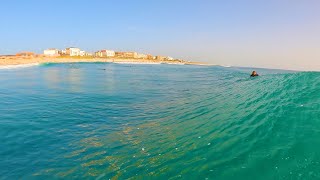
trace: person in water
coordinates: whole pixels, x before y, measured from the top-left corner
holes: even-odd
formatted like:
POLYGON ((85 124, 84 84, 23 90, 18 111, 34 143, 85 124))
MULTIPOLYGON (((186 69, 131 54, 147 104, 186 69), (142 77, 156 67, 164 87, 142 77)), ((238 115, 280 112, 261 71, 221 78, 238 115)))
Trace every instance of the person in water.
POLYGON ((253 71, 251 75, 251 77, 260 76, 255 72, 257 71, 253 71))

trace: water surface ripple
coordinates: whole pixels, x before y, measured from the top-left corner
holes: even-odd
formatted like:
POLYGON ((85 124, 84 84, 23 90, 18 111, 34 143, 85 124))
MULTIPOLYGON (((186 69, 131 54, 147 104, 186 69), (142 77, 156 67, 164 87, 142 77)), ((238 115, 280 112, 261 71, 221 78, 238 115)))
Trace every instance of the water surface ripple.
POLYGON ((0 70, 0 179, 150 179, 320 179, 320 73, 312 72, 295 72, 275 70, 257 70, 262 76, 255 78, 247 77, 252 69, 236 68, 226 68, 217 66, 143 65, 109 64, 101 63, 79 63, 75 64, 48 64, 29 68, 0 70))

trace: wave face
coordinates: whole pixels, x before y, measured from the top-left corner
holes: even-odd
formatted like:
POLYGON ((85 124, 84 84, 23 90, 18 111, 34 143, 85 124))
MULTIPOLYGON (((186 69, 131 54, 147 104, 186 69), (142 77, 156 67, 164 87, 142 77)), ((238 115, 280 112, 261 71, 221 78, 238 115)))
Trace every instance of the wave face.
POLYGON ((312 72, 296 72, 258 69, 259 77, 249 78, 251 69, 231 68, 207 66, 145 65, 134 66, 121 64, 83 63, 74 64, 53 64, 32 68, 7 71, 0 71, 0 158, 0 174, 3 179, 129 179, 250 179, 320 179, 320 73, 312 72))

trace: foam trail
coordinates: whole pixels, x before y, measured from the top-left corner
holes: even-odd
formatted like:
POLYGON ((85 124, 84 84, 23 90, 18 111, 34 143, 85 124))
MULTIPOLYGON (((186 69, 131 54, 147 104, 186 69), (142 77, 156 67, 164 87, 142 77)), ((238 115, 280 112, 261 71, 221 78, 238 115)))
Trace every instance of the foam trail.
POLYGON ((227 65, 220 65, 220 66, 228 68, 233 66, 227 65))
POLYGON ((31 64, 27 64, 13 65, 6 65, 0 66, 0 69, 12 69, 21 68, 25 68, 34 66, 38 66, 40 64, 38 63, 29 63, 31 64))

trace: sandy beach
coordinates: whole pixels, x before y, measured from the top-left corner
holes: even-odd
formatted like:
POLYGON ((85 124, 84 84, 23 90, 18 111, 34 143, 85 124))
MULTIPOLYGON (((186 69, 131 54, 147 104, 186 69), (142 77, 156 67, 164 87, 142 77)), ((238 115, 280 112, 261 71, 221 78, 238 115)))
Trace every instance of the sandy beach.
POLYGON ((31 64, 52 63, 66 63, 87 62, 107 62, 112 63, 133 64, 178 64, 185 65, 183 64, 198 65, 211 65, 207 63, 206 63, 177 60, 161 60, 163 61, 156 60, 136 59, 132 59, 110 58, 71 58, 73 57, 67 58, 61 58, 39 57, 28 57, 6 56, 0 56, 0 66, 5 66, 26 65, 31 64))

